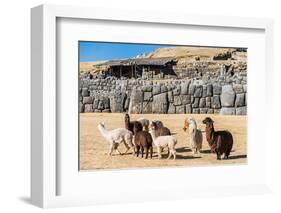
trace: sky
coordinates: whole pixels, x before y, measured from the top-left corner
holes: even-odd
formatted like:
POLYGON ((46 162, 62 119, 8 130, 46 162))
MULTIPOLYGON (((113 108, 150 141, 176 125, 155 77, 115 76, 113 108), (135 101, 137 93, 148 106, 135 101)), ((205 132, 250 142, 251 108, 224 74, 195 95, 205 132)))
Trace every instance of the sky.
POLYGON ((167 45, 142 44, 137 44, 119 43, 99 42, 95 42, 81 41, 79 42, 80 62, 97 61, 99 61, 117 59, 131 58, 141 54, 153 51, 161 47, 166 47, 167 45))

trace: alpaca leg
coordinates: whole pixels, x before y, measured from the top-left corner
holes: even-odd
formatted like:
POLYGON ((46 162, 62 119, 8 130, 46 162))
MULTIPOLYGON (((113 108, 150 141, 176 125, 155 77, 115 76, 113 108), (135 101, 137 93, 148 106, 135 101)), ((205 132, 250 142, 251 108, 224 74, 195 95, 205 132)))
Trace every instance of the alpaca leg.
POLYGON ((136 148, 136 156, 138 157, 139 156, 140 146, 137 145, 136 148))
POLYGON ((217 153, 217 160, 221 160, 221 154, 219 152, 215 152, 217 153))
POLYGON ((173 155, 175 161, 176 158, 176 152, 177 151, 173 150, 173 155))
POLYGON ((110 144, 108 155, 112 155, 112 153, 114 149, 114 144, 112 144, 114 143, 110 144))
POLYGON ((158 158, 161 159, 162 155, 161 157, 161 148, 159 147, 157 147, 158 158))
POLYGON ((130 147, 127 143, 128 142, 124 141, 124 144, 126 148, 126 150, 124 154, 125 154, 129 151, 130 147))
POLYGON ((170 159, 172 154, 172 150, 171 149, 167 159, 170 159))
POLYGON ((150 157, 152 160, 153 150, 153 146, 151 146, 150 149, 150 157))
POLYGON ((145 159, 149 158, 148 157, 148 152, 149 150, 147 146, 145 148, 145 159))
POLYGON ((143 158, 144 151, 144 147, 141 147, 141 157, 143 158))

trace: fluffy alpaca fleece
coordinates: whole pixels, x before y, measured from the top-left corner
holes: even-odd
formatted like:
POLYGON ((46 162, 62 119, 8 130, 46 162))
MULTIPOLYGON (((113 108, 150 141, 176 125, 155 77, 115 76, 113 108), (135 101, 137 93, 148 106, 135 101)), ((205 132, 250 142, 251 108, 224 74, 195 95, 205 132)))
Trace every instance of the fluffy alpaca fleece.
POLYGON ((149 120, 144 118, 140 118, 136 120, 141 123, 144 128, 145 131, 149 131, 149 120))
POLYGON ((202 133, 200 129, 197 129, 197 126, 196 121, 192 118, 187 118, 185 121, 184 129, 186 132, 187 126, 189 130, 189 140, 190 146, 192 150, 194 155, 200 153, 200 151, 202 148, 202 144, 203 138, 202 133))
POLYGON ((153 142, 157 149, 158 154, 158 158, 160 158, 162 157, 161 152, 162 149, 166 147, 168 147, 169 151, 168 160, 173 154, 173 158, 176 159, 176 153, 175 146, 177 143, 177 139, 171 135, 161 136, 156 137, 156 134, 155 129, 153 129, 150 131, 153 141, 153 142))
POLYGON ((135 154, 133 145, 132 141, 133 137, 132 132, 124 128, 119 128, 109 131, 111 130, 106 130, 104 123, 99 123, 97 127, 101 134, 105 139, 105 140, 109 142, 109 150, 108 155, 112 155, 113 150, 115 150, 121 155, 122 153, 118 150, 118 146, 122 143, 124 143, 127 149, 125 153, 127 153, 130 148, 132 147, 133 149, 133 155, 135 154))

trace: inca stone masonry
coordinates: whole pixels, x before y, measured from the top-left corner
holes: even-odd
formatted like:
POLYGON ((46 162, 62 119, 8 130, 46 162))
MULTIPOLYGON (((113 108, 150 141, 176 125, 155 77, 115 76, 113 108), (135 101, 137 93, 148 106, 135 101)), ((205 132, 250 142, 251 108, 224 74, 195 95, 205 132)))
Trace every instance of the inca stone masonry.
POLYGON ((197 80, 184 79, 180 80, 171 80, 159 83, 151 80, 133 79, 117 79, 112 77, 108 77, 104 79, 80 79, 80 112, 105 112, 120 113, 124 112, 135 113, 154 113, 167 114, 179 113, 206 114, 239 115, 247 115, 247 84, 246 77, 238 77, 234 79, 223 79, 219 81, 201 79, 197 80))

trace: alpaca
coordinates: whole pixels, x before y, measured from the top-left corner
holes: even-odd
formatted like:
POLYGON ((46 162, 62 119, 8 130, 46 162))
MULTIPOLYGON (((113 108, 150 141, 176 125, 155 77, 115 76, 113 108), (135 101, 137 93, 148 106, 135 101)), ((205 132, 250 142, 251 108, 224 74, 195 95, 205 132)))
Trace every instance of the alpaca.
POLYGON ((155 130, 155 133, 156 137, 160 136, 171 135, 171 133, 169 129, 166 127, 162 125, 164 124, 160 121, 152 121, 151 124, 151 129, 155 130))
POLYGON ((135 154, 134 147, 133 143, 132 142, 133 137, 132 132, 124 128, 119 128, 109 131, 110 130, 106 130, 105 125, 104 123, 99 123, 97 127, 101 134, 105 139, 105 140, 109 142, 109 150, 108 155, 112 155, 113 150, 115 150, 121 155, 122 153, 118 150, 118 146, 123 142, 126 147, 127 151, 125 152, 126 154, 131 147, 133 148, 133 155, 135 154))
POLYGON ((149 120, 144 118, 140 118, 136 120, 141 123, 144 128, 145 131, 149 131, 149 120))
POLYGON ((166 159, 170 159, 170 158, 173 154, 174 159, 176 159, 176 153, 175 146, 177 143, 177 139, 174 137, 169 135, 165 136, 160 136, 156 137, 156 133, 155 129, 153 129, 151 130, 151 134, 153 141, 153 142, 157 149, 159 159, 162 158, 161 151, 164 147, 168 147, 169 153, 168 158, 166 159))
POLYGON ((217 155, 217 160, 221 160, 221 156, 224 154, 223 160, 224 159, 228 159, 229 156, 233 146, 233 138, 232 134, 228 131, 215 131, 213 124, 215 122, 210 118, 208 117, 204 119, 203 122, 206 126, 206 130, 205 128, 206 134, 206 138, 210 147, 211 151, 216 153, 217 155))
MULTIPOLYGON (((125 120, 124 118, 125 122, 125 128, 133 133, 134 136, 134 126, 136 122, 137 121, 132 121, 131 123, 129 114, 125 114, 125 120)), ((141 128, 142 131, 143 128, 142 124, 141 122, 137 122, 138 128, 141 128)))
POLYGON ((200 150, 202 149, 202 144, 203 138, 202 133, 200 129, 197 129, 197 125, 195 120, 192 118, 187 118, 184 123, 184 131, 186 131, 188 127, 189 131, 189 138, 190 146, 193 152, 193 155, 197 154, 199 152, 200 154, 200 150))
POLYGON ((141 155, 143 158, 144 150, 145 150, 145 157, 147 160, 148 156, 148 152, 150 151, 150 157, 152 160, 153 148, 152 143, 153 141, 151 136, 149 132, 145 131, 144 132, 141 128, 140 130, 138 123, 136 122, 134 126, 134 136, 135 134, 134 142, 136 149, 136 156, 138 157, 140 149, 141 151, 141 155))

